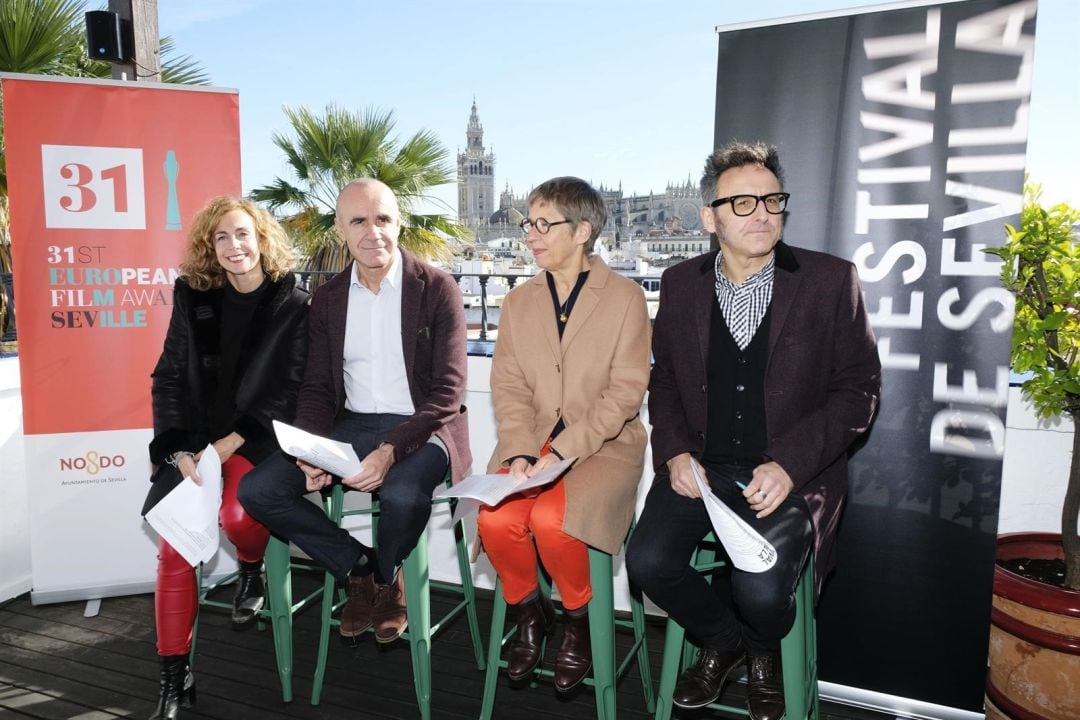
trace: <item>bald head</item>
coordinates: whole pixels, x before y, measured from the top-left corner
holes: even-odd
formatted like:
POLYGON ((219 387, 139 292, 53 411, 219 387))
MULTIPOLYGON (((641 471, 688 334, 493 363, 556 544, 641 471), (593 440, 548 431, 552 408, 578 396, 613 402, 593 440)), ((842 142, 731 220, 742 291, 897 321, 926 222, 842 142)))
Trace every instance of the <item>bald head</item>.
POLYGON ((391 188, 380 180, 373 178, 357 178, 349 182, 341 188, 338 195, 335 209, 336 215, 340 215, 342 199, 347 195, 353 196, 357 193, 372 197, 377 196, 388 200, 397 207, 397 198, 391 188))
POLYGON ((341 189, 337 200, 335 218, 335 227, 357 264, 357 271, 360 279, 371 287, 377 287, 392 265, 401 228, 399 209, 396 196, 386 184, 371 178, 353 180, 341 189))

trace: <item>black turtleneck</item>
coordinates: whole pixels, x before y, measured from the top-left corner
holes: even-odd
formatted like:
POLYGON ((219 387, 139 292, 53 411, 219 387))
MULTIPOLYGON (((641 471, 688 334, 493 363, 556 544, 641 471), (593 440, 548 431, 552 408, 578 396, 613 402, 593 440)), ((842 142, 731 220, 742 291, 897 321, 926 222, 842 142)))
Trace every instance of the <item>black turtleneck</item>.
POLYGON ((242 373, 241 364, 245 365, 248 359, 240 357, 246 335, 258 304, 270 283, 267 275, 258 289, 242 294, 227 281, 224 285, 222 312, 219 372, 210 426, 213 439, 217 439, 232 431, 233 414, 235 410, 236 380, 242 373))

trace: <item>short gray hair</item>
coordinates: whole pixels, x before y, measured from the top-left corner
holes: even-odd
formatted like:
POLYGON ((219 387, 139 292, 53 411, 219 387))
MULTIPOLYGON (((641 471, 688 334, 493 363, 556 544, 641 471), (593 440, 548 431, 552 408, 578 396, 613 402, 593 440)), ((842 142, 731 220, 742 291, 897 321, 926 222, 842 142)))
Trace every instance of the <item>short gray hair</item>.
POLYGON ((721 174, 729 169, 749 165, 757 165, 762 166, 772 172, 780 183, 780 189, 783 190, 784 178, 776 146, 759 141, 748 143, 736 141, 717 149, 707 157, 700 185, 700 190, 703 204, 707 205, 717 198, 717 181, 721 174))
POLYGON ((607 220, 607 209, 602 197, 589 183, 577 177, 564 176, 550 179, 533 189, 528 198, 529 205, 538 201, 552 204, 576 227, 579 222, 588 221, 591 228, 590 236, 583 247, 587 254, 592 253, 597 239, 602 231, 607 220))

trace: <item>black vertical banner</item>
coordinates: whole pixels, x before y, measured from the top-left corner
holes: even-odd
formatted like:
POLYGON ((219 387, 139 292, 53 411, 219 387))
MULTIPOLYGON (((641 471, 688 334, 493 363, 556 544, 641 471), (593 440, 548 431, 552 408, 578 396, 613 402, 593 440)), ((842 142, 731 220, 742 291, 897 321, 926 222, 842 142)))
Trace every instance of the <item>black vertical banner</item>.
POLYGON ((1036 1, 970 0, 728 31, 720 28, 715 142, 762 139, 778 146, 791 198, 784 239, 792 245, 827 251, 858 265, 884 368, 881 411, 865 444, 853 457, 848 505, 841 525, 838 568, 826 585, 818 613, 820 677, 823 681, 981 713, 985 679, 1013 302, 999 284, 997 259, 980 251, 1004 242, 1004 223, 1016 224, 1021 203, 1033 58, 1036 1))

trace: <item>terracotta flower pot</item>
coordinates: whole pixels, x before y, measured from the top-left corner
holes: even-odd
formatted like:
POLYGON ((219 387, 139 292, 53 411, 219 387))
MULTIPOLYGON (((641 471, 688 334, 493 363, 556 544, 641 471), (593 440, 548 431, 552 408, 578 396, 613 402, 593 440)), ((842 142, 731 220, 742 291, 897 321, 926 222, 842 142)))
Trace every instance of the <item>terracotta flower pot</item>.
MULTIPOLYGON (((995 570, 989 655, 989 674, 987 686, 987 720, 1010 718, 1014 720, 1077 720, 1080 716, 1080 593, 1047 585, 1028 579, 997 566, 995 570)), ((1064 557, 1060 535, 1047 533, 1015 533, 998 536, 998 560, 1022 558, 1051 559, 1064 557)))

